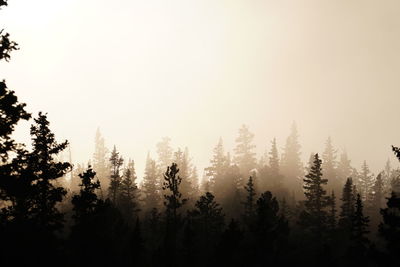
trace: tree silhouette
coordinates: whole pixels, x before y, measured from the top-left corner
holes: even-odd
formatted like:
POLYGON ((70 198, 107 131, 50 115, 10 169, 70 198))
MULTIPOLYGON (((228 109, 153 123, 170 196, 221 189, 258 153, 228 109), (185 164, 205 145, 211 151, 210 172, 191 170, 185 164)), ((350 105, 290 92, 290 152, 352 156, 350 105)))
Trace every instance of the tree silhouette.
POLYGON ((322 174, 321 161, 317 153, 314 157, 314 163, 310 171, 303 180, 304 182, 304 193, 306 198, 305 203, 305 209, 301 216, 301 224, 309 227, 314 230, 314 232, 317 236, 321 237, 325 229, 327 216, 326 208, 328 207, 329 203, 329 199, 323 186, 327 184, 327 179, 322 179, 322 174))
POLYGON ((121 183, 120 168, 122 166, 123 162, 123 158, 119 156, 119 152, 117 152, 115 145, 112 152, 111 151, 110 162, 111 168, 110 183, 108 193, 109 191, 109 197, 115 205, 117 202, 117 198, 119 191, 121 183))

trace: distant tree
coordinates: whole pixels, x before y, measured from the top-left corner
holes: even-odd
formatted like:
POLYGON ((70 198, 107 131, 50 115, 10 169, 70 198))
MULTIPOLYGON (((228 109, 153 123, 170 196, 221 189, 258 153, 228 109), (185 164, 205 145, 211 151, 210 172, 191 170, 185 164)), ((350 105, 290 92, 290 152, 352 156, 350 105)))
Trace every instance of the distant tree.
POLYGON ((355 207, 355 201, 353 189, 353 185, 352 178, 347 178, 347 180, 343 188, 343 191, 341 201, 342 201, 341 210, 339 217, 339 225, 341 229, 348 231, 350 231, 353 215, 354 217, 355 207))
POLYGON ((340 158, 337 167, 337 177, 340 182, 344 184, 347 178, 352 176, 353 169, 351 165, 351 160, 349 159, 346 151, 344 151, 340 156, 340 158))
POLYGON ((173 159, 173 150, 170 144, 171 140, 169 137, 163 137, 161 141, 157 143, 156 148, 157 146, 158 162, 158 166, 160 170, 164 173, 168 166, 172 163, 173 159))
POLYGON ((284 197, 285 195, 283 191, 283 175, 281 175, 280 170, 280 165, 278 151, 275 137, 272 142, 272 146, 270 151, 269 154, 269 175, 268 180, 270 180, 270 190, 274 192, 276 196, 284 197))
POLYGON ((121 183, 120 168, 121 167, 123 163, 123 159, 119 154, 117 151, 116 147, 114 146, 113 150, 111 153, 110 160, 111 172, 110 179, 110 183, 108 193, 109 193, 109 197, 114 205, 117 203, 117 199, 119 192, 121 183))
POLYGON ((154 160, 150 158, 150 155, 147 155, 145 170, 145 174, 142 182, 142 186, 141 190, 144 195, 143 202, 144 200, 144 209, 148 212, 155 208, 158 210, 160 208, 161 200, 161 196, 160 192, 161 186, 159 178, 157 176, 157 169, 156 164, 154 160))
POLYGON ((256 159, 255 157, 256 153, 254 152, 255 146, 253 143, 254 134, 250 132, 246 125, 242 125, 242 126, 239 130, 239 135, 236 139, 235 155, 234 160, 235 164, 237 164, 243 176, 245 177, 249 175, 251 170, 256 167, 256 159))
POLYGON ((303 167, 301 160, 301 150, 300 152, 301 147, 298 140, 299 137, 296 124, 293 123, 289 137, 287 138, 285 147, 282 155, 281 166, 282 173, 285 178, 286 187, 292 189, 295 193, 296 198, 302 197, 301 180, 304 174, 303 167))
POLYGON ((128 165, 124 173, 124 175, 121 181, 119 193, 119 202, 118 206, 125 218, 129 221, 133 222, 134 217, 140 211, 138 204, 137 198, 138 192, 138 188, 135 181, 136 179, 136 175, 133 161, 129 159, 128 165))
POLYGON ((100 182, 103 187, 108 184, 109 174, 109 161, 107 157, 108 149, 106 148, 104 139, 101 134, 99 127, 96 132, 95 141, 95 151, 93 155, 93 168, 100 182))
POLYGON ((323 171, 324 169, 324 178, 328 180, 328 189, 337 191, 341 189, 342 185, 337 176, 337 164, 336 155, 337 151, 334 149, 331 138, 329 137, 326 142, 326 146, 324 152, 322 156, 323 161, 322 166, 323 171))
POLYGON ((252 176, 250 176, 247 183, 245 187, 246 193, 246 198, 244 202, 243 201, 244 208, 243 221, 245 222, 246 226, 250 228, 253 227, 255 216, 256 193, 255 190, 252 176))
POLYGON ((364 202, 369 202, 371 194, 371 191, 374 184, 374 180, 373 176, 370 171, 366 161, 364 161, 361 168, 361 172, 358 177, 358 184, 357 184, 359 192, 364 202))
POLYGON ((197 181, 193 181, 192 176, 193 172, 192 171, 193 168, 191 162, 188 149, 186 147, 185 150, 178 149, 174 154, 174 162, 179 166, 179 175, 182 179, 181 184, 181 192, 184 198, 186 198, 190 203, 194 203, 197 196, 198 190, 198 186, 197 181))
POLYGON ((306 199, 304 202, 305 208, 301 215, 300 221, 302 225, 308 227, 313 230, 314 234, 319 237, 321 237, 326 227, 327 214, 326 210, 329 205, 329 198, 326 194, 326 190, 322 187, 327 184, 327 179, 322 179, 322 174, 321 161, 317 153, 314 157, 314 164, 311 168, 310 173, 305 176, 304 183, 304 192, 306 199))
POLYGON ((219 184, 220 180, 222 180, 224 175, 226 171, 226 162, 227 160, 224 151, 222 138, 220 138, 218 143, 214 149, 213 152, 213 157, 210 161, 210 166, 206 168, 205 167, 206 174, 209 178, 211 183, 210 186, 210 190, 213 191, 218 191, 219 184), (216 183, 217 184, 217 188, 215 188, 216 183))

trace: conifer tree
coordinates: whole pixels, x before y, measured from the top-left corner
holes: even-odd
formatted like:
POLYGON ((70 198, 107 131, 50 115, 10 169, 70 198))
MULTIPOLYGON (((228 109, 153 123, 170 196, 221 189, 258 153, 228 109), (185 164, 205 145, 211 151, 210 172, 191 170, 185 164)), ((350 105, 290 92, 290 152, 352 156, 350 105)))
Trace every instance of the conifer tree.
POLYGON ((66 194, 66 190, 62 187, 58 187, 54 185, 58 178, 62 178, 67 172, 71 170, 71 165, 67 162, 58 162, 56 156, 68 147, 68 140, 60 144, 56 142, 54 133, 49 129, 49 122, 46 115, 39 112, 38 117, 34 119, 35 123, 31 127, 32 146, 33 150, 28 157, 28 167, 32 173, 31 179, 31 184, 33 185, 31 202, 32 204, 32 209, 30 212, 38 226, 51 230, 59 230, 63 225, 63 214, 59 212, 56 205, 61 202, 63 198, 66 194))
POLYGON ((81 183, 79 184, 80 188, 79 194, 74 195, 72 199, 73 209, 74 213, 73 217, 75 221, 75 224, 81 224, 87 222, 88 218, 91 218, 102 201, 98 198, 96 192, 100 187, 100 181, 97 179, 95 180, 96 173, 92 169, 90 165, 87 170, 83 173, 79 174, 79 178, 81 179, 81 183))
POLYGON ((244 210, 243 219, 246 225, 250 228, 253 226, 255 214, 255 210, 256 198, 255 199, 256 194, 255 190, 252 176, 250 176, 247 183, 245 187, 246 193, 246 200, 242 203, 244 206, 244 210))
POLYGON ((315 230, 315 234, 320 237, 325 229, 326 225, 327 214, 326 209, 329 204, 329 198, 326 194, 326 190, 322 187, 327 184, 327 179, 322 179, 322 174, 321 161, 317 153, 314 157, 314 164, 311 168, 310 173, 305 176, 303 188, 306 199, 304 203, 306 209, 302 212, 300 220, 301 224, 305 226, 315 230))
POLYGON ((217 243, 219 237, 222 232, 224 225, 224 214, 222 213, 222 209, 219 204, 215 201, 215 197, 209 192, 207 192, 203 195, 202 195, 195 205, 195 209, 188 212, 189 217, 193 221, 194 229, 199 237, 200 249, 203 251, 208 251, 208 254, 214 249, 217 243))
POLYGON ((234 160, 235 164, 237 164, 243 176, 245 177, 250 174, 250 171, 256 167, 256 159, 255 157, 256 153, 254 152, 255 146, 253 143, 254 134, 250 132, 246 125, 242 125, 242 126, 239 130, 239 135, 236 139, 235 155, 234 160))
POLYGON ((355 207, 355 211, 353 217, 352 224, 352 228, 351 232, 352 240, 356 242, 356 244, 361 245, 366 245, 368 242, 367 236, 365 235, 369 233, 368 228, 369 218, 366 216, 364 216, 363 207, 363 205, 360 194, 357 194, 356 202, 355 207))
POLYGON ((124 173, 124 175, 121 181, 119 193, 119 206, 122 213, 128 221, 132 221, 134 217, 135 213, 136 213, 140 210, 138 206, 137 199, 137 194, 138 189, 135 181, 136 179, 136 175, 134 165, 134 161, 129 160, 128 165, 124 173))
POLYGON ((151 211, 154 207, 157 211, 160 207, 161 201, 161 196, 160 192, 161 186, 160 182, 157 176, 157 169, 155 161, 151 159, 148 153, 147 157, 145 169, 145 174, 143 178, 141 191, 144 195, 143 202, 144 200, 144 209, 147 211, 151 211))
POLYGON ((301 160, 301 147, 298 140, 299 137, 296 124, 293 123, 289 137, 287 138, 283 153, 282 155, 281 166, 282 173, 285 178, 285 183, 287 188, 291 188, 295 193, 296 198, 301 198, 303 193, 301 185, 302 183, 302 178, 304 174, 303 167, 301 160))
POLYGON ((167 170, 164 175, 163 191, 165 192, 164 197, 164 205, 166 209, 165 214, 166 228, 165 243, 165 247, 169 256, 167 264, 176 265, 177 255, 177 245, 178 233, 179 229, 182 225, 182 218, 180 210, 185 204, 188 200, 183 198, 180 189, 180 185, 183 179, 178 175, 179 171, 176 163, 172 163, 172 165, 168 166, 167 170))
POLYGON ((162 173, 164 173, 168 166, 172 163, 173 159, 173 150, 170 144, 171 140, 169 137, 163 137, 161 141, 155 146, 157 146, 158 162, 158 166, 162 173))
POLYGON ((283 194, 283 177, 280 172, 280 165, 277 146, 275 137, 272 142, 272 145, 271 150, 269 153, 269 165, 270 169, 268 178, 271 182, 271 190, 275 192, 275 195, 282 196, 283 194))
POLYGON ((166 208, 166 214, 168 222, 175 226, 180 222, 180 218, 179 209, 186 203, 187 199, 183 199, 180 190, 180 186, 182 179, 178 174, 180 170, 178 168, 176 163, 172 163, 172 165, 168 167, 166 173, 165 171, 164 177, 163 190, 167 191, 164 197, 164 204, 166 208))
POLYGON ((341 200, 342 202, 340 215, 339 221, 339 225, 342 229, 346 230, 350 230, 352 219, 354 215, 355 209, 354 210, 355 205, 355 201, 353 189, 353 185, 352 178, 347 178, 346 182, 343 188, 342 196, 341 200))
POLYGON ((117 199, 119 192, 121 183, 120 168, 121 167, 123 163, 123 159, 119 154, 117 151, 116 147, 114 146, 112 153, 111 151, 110 161, 111 169, 110 182, 109 189, 108 194, 109 192, 109 197, 114 205, 118 204, 117 203, 117 199))
POLYGON ((373 175, 372 175, 366 162, 367 161, 364 161, 361 168, 361 172, 358 177, 358 185, 357 185, 359 192, 362 197, 362 200, 367 203, 370 201, 372 186, 373 188, 374 182, 373 175))
POLYGON ((103 187, 108 184, 109 174, 109 161, 107 157, 108 150, 106 148, 104 139, 101 134, 99 127, 96 132, 95 139, 95 150, 93 156, 93 169, 96 173, 96 175, 100 182, 103 187))
POLYGON ((337 165, 336 156, 336 151, 333 146, 331 138, 329 137, 326 142, 326 145, 325 150, 322 156, 323 159, 322 168, 324 171, 324 178, 328 180, 328 189, 337 191, 341 189, 342 186, 341 181, 338 180, 336 169, 337 165))
POLYGON ((344 151, 340 156, 340 157, 337 168, 337 177, 339 181, 341 181, 345 182, 347 178, 352 176, 353 169, 351 165, 351 160, 349 159, 346 151, 344 151))
POLYGON ((206 174, 209 178, 211 183, 210 186, 210 191, 212 191, 216 189, 214 187, 217 182, 218 184, 220 179, 221 180, 225 172, 226 162, 226 157, 224 153, 223 143, 222 138, 220 138, 218 143, 215 147, 213 151, 214 152, 213 157, 210 161, 210 166, 206 168, 205 167, 206 174))

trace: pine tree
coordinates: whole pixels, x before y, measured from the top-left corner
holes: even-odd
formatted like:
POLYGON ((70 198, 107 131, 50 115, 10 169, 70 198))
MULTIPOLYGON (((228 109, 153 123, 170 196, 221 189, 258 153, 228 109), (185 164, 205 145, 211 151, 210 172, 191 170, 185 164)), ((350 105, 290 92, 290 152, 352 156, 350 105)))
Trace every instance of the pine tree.
POLYGON ((275 192, 275 194, 279 196, 283 196, 284 195, 283 190, 283 177, 280 173, 280 166, 278 152, 277 148, 276 139, 274 138, 272 142, 272 145, 271 150, 269 153, 269 165, 270 169, 269 173, 269 177, 268 177, 271 182, 271 191, 275 192))
POLYGON ((90 165, 87 170, 83 173, 79 174, 79 178, 81 179, 81 183, 79 184, 80 188, 79 194, 74 195, 72 199, 73 209, 74 213, 73 217, 76 225, 86 223, 88 219, 92 217, 99 205, 102 201, 98 198, 96 192, 100 187, 100 182, 97 178, 95 182, 96 173, 92 169, 90 165))
POLYGON ((315 234, 320 237, 325 229, 326 225, 327 214, 326 209, 329 205, 329 198, 326 194, 326 190, 322 187, 327 184, 327 179, 322 179, 322 174, 321 161, 317 153, 314 157, 314 164, 311 168, 310 173, 305 176, 303 188, 306 199, 304 203, 305 209, 302 213, 300 220, 302 225, 310 228, 315 230, 315 234))
POLYGON ((345 182, 345 181, 347 178, 352 176, 353 169, 351 165, 351 160, 349 159, 346 151, 345 151, 340 155, 340 159, 338 163, 337 170, 337 177, 339 181, 341 181, 345 182))
POLYGON ((340 181, 338 179, 336 171, 337 164, 336 159, 336 152, 337 152, 333 147, 331 138, 329 137, 326 142, 326 145, 325 150, 322 157, 323 159, 322 168, 324 171, 324 178, 328 180, 328 189, 337 191, 341 189, 342 185, 340 181))
POLYGON ((355 201, 353 189, 353 185, 352 178, 347 178, 346 182, 343 188, 342 198, 341 199, 342 203, 341 208, 339 223, 339 225, 341 229, 349 231, 351 226, 352 219, 354 215, 355 209, 354 210, 355 205, 355 201))
POLYGON ((247 193, 245 202, 241 203, 244 205, 244 210, 243 219, 246 225, 250 228, 253 226, 255 214, 255 209, 256 197, 255 199, 256 194, 255 190, 252 176, 250 176, 247 183, 245 187, 246 193, 247 193))
POLYGON ((95 141, 95 151, 93 155, 93 168, 100 182, 103 186, 108 184, 109 174, 109 164, 107 156, 108 150, 105 145, 105 141, 100 132, 100 131, 99 127, 96 132, 95 141))
POLYGON ((303 167, 301 160, 301 153, 300 151, 301 147, 298 140, 299 137, 296 124, 294 122, 291 129, 291 133, 287 139, 283 154, 282 153, 281 167, 282 173, 285 178, 285 183, 287 188, 291 188, 295 192, 296 198, 300 198, 302 195, 301 180, 304 174, 303 167))
POLYGON ((172 163, 173 159, 173 149, 172 149, 170 144, 171 140, 169 137, 163 137, 161 141, 155 146, 157 146, 158 162, 158 166, 160 170, 164 173, 168 166, 172 163))
POLYGON ((359 174, 358 185, 358 189, 363 201, 365 202, 369 202, 371 194, 372 186, 374 185, 374 181, 373 176, 370 172, 369 168, 366 162, 365 160, 361 168, 361 173, 359 174))
POLYGON ((222 138, 220 138, 218 143, 214 149, 213 152, 214 152, 213 157, 210 161, 210 166, 206 168, 205 167, 206 174, 209 178, 211 185, 210 191, 216 190, 215 189, 215 184, 219 182, 218 180, 221 180, 225 172, 226 162, 226 157, 224 153, 223 143, 222 138))
POLYGON ((352 240, 356 242, 356 244, 361 245, 366 245, 368 242, 367 236, 365 235, 369 233, 368 228, 369 218, 365 216, 364 217, 363 209, 363 205, 360 194, 357 194, 356 202, 355 207, 355 211, 353 216, 351 234, 352 240))
POLYGON ((120 168, 121 167, 123 163, 123 159, 119 154, 117 151, 116 147, 114 146, 112 153, 111 151, 110 162, 111 168, 110 183, 108 193, 109 193, 109 197, 114 205, 118 204, 117 203, 117 199, 119 192, 121 183, 120 168))
POLYGON ((54 185, 56 181, 64 176, 67 172, 71 170, 71 164, 67 162, 58 162, 56 156, 68 147, 68 141, 58 144, 55 139, 54 135, 49 128, 49 122, 46 115, 39 112, 38 117, 34 119, 35 123, 31 127, 32 146, 33 150, 28 157, 28 167, 32 173, 31 180, 33 194, 31 199, 32 207, 30 212, 33 216, 35 223, 41 227, 50 230, 58 230, 62 228, 63 224, 63 214, 57 209, 56 205, 61 202, 66 194, 66 190, 62 187, 58 187, 54 185))
POLYGON ((206 192, 205 195, 202 195, 195 205, 195 209, 188 212, 188 215, 192 221, 196 233, 199 237, 200 248, 203 252, 205 250, 211 252, 215 247, 217 243, 219 237, 222 232, 224 225, 224 214, 222 213, 222 209, 219 204, 215 201, 215 197, 210 192, 206 192))
POLYGON ((155 161, 151 159, 148 153, 147 157, 145 169, 145 174, 142 182, 142 186, 141 190, 144 195, 143 202, 144 200, 144 209, 148 212, 154 208, 157 210, 159 210, 161 202, 161 192, 160 194, 161 185, 159 180, 157 176, 157 169, 155 161))
POLYGON ((164 205, 166 209, 165 213, 166 217, 166 224, 165 247, 169 256, 167 264, 176 265, 177 255, 177 246, 178 232, 183 223, 181 214, 180 209, 184 206, 187 201, 187 199, 182 198, 182 195, 180 191, 180 185, 183 179, 178 175, 179 171, 176 163, 172 163, 172 165, 168 166, 167 170, 164 175, 163 191, 165 192, 164 197, 164 205))
POLYGON ((129 160, 128 165, 125 171, 120 185, 119 196, 119 206, 122 213, 128 221, 132 221, 134 217, 135 213, 139 212, 139 208, 138 206, 137 199, 138 189, 135 180, 136 180, 136 176, 135 172, 134 163, 132 160, 129 160))
POLYGON ((239 135, 236 139, 237 144, 235 150, 234 148, 235 154, 234 161, 238 166, 243 176, 245 177, 250 174, 250 171, 256 167, 256 159, 255 157, 256 153, 254 152, 255 146, 253 143, 254 134, 250 132, 246 125, 242 125, 242 126, 239 130, 239 135))

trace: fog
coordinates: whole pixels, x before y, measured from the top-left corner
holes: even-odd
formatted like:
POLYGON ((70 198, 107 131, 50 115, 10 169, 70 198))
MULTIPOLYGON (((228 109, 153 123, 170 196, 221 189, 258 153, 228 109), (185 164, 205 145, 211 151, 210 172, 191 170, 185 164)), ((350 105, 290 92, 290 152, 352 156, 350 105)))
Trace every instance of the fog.
MULTIPOLYGON (((258 155, 269 149, 271 139, 276 136, 279 148, 283 147, 293 120, 298 124, 303 160, 307 160, 311 152, 322 152, 325 140, 331 135, 335 147, 340 151, 346 149, 355 167, 359 168, 364 158, 375 173, 382 169, 386 160, 393 155, 389 145, 398 143, 397 102, 400 96, 399 84, 400 58, 400 22, 398 1, 347 0, 329 1, 314 0, 296 1, 227 1, 151 0, 147 1, 59 0, 21 0, 10 2, 8 7, 2 11, 0 22, 20 45, 21 50, 13 53, 12 62, 0 62, 0 72, 7 80, 8 87, 16 91, 21 101, 28 103, 28 111, 35 112, 41 110, 47 112, 56 137, 70 140, 74 162, 86 162, 93 156, 95 131, 99 126, 109 148, 115 144, 123 156, 136 160, 138 175, 142 175, 146 155, 149 150, 155 158, 155 145, 164 136, 170 136, 174 147, 188 147, 195 163, 201 172, 208 165, 213 149, 221 136, 228 148, 232 150, 239 126, 246 124, 255 135, 258 155)), ((17 134, 20 139, 27 138, 27 124, 23 124, 17 134)))

